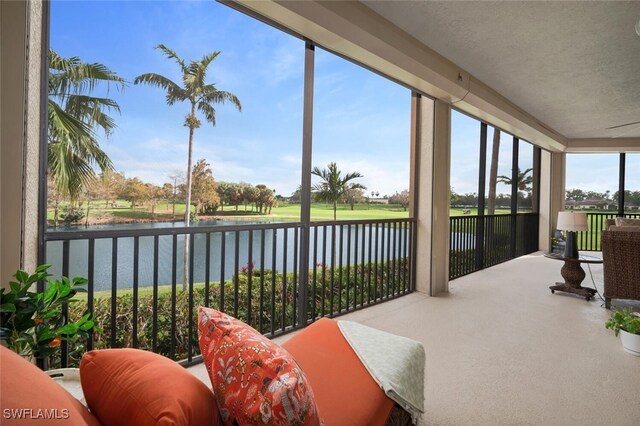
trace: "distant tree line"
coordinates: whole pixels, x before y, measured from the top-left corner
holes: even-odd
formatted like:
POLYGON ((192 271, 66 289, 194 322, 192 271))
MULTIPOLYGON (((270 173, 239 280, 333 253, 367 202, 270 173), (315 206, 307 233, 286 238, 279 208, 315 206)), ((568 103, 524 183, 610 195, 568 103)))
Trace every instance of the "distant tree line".
MULTIPOLYGON (((347 188, 337 201, 349 205, 351 210, 354 210, 355 204, 364 203, 368 201, 365 190, 358 188, 347 188)), ((390 196, 386 195, 381 198, 389 199, 389 204, 393 204, 402 206, 406 212, 409 205, 409 190, 403 190, 390 196)), ((299 186, 291 195, 288 199, 289 202, 294 203, 300 203, 301 186, 299 186)), ((312 190, 312 199, 319 202, 323 201, 322 197, 317 195, 318 192, 312 190)), ((380 194, 372 191, 372 196, 378 195, 380 194)))
MULTIPOLYGON (((478 207, 478 197, 477 193, 458 194, 454 192, 451 192, 450 201, 452 207, 478 207)), ((496 195, 495 203, 496 207, 503 209, 508 209, 511 205, 511 195, 509 194, 500 193, 496 195)), ((530 194, 519 192, 518 195, 518 208, 530 208, 532 205, 532 198, 530 194)), ((485 197, 485 206, 488 202, 488 197, 485 197)))
MULTIPOLYGON (((566 200, 578 201, 595 200, 602 200, 619 201, 619 191, 615 191, 612 195, 610 191, 601 192, 591 191, 584 191, 580 189, 570 189, 566 191, 566 200)), ((624 196, 625 202, 630 202, 640 204, 640 191, 624 190, 624 196)))
POLYGON ((406 211, 408 206, 409 206, 410 200, 410 194, 408 190, 404 190, 400 192, 397 192, 389 198, 389 203, 392 204, 398 204, 402 206, 404 210, 405 211, 406 211))
MULTIPOLYGON (((143 206, 148 207, 153 215, 159 202, 163 201, 172 203, 172 209, 174 216, 176 202, 184 202, 186 195, 186 185, 183 177, 179 175, 169 176, 173 181, 158 185, 142 181, 139 177, 126 178, 123 173, 112 171, 103 171, 78 197, 70 198, 58 190, 54 182, 50 180, 48 188, 48 203, 54 214, 54 223, 57 227, 60 220, 71 223, 78 222, 83 218, 88 219, 89 214, 97 201, 104 202, 104 208, 117 207, 118 199, 127 201, 132 209, 143 206)), ((250 205, 251 211, 263 214, 269 213, 276 202, 275 191, 263 184, 253 185, 246 183, 216 182, 209 163, 200 158, 192 168, 192 195, 191 199, 195 215, 203 215, 214 214, 218 209, 223 210, 225 205, 234 207, 237 212, 239 205, 244 205, 246 211, 250 205)))

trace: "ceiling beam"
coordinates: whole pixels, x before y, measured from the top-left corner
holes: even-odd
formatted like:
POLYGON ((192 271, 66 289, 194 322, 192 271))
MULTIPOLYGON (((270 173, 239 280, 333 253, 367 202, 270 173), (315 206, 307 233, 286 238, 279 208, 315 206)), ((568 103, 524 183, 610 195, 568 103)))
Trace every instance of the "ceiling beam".
POLYGON ((586 139, 569 139, 566 151, 570 153, 587 152, 640 152, 640 138, 590 138, 586 139))

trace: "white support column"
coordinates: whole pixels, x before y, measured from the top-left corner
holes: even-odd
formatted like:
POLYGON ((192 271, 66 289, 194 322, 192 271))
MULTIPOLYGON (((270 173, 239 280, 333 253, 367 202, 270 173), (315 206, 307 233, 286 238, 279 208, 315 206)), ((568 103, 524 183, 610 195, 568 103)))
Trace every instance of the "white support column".
POLYGON ((8 283, 11 275, 19 268, 33 270, 37 262, 38 238, 39 141, 40 137, 40 88, 42 3, 29 1, 0 1, 1 74, 0 95, 0 180, 1 184, 0 201, 0 282, 3 286, 8 283))
POLYGON ((437 100, 435 103, 433 149, 433 206, 432 229, 432 270, 431 295, 449 291, 448 283, 449 271, 449 227, 450 205, 450 168, 451 146, 451 106, 447 103, 437 100))
POLYGON ((413 101, 412 128, 412 141, 417 141, 412 146, 411 156, 412 160, 412 178, 410 188, 412 194, 418 191, 417 204, 415 211, 412 203, 410 207, 416 218, 417 245, 415 258, 416 264, 416 291, 427 294, 431 294, 431 255, 432 251, 431 242, 432 238, 433 190, 433 137, 434 101, 428 98, 414 96, 413 101))
POLYGON ((419 158, 419 200, 417 233, 418 237, 416 264, 417 290, 433 296, 448 292, 449 246, 450 162, 451 108, 449 104, 438 100, 434 102, 423 98, 421 109, 420 147, 419 158))
POLYGON ((21 266, 22 240, 21 236, 22 222, 22 189, 24 126, 24 116, 25 68, 27 2, 1 1, 0 6, 1 74, 0 111, 0 180, 1 184, 0 201, 0 281, 3 286, 7 284, 11 275, 21 266))
POLYGON ((45 160, 40 158, 40 151, 41 132, 47 132, 42 127, 43 123, 41 117, 43 113, 43 95, 42 89, 43 79, 43 50, 48 49, 48 40, 43 39, 44 11, 43 2, 28 1, 28 14, 29 29, 28 42, 28 54, 26 60, 26 75, 27 81, 25 95, 26 99, 25 110, 25 129, 23 179, 23 216, 22 241, 23 245, 22 260, 22 267, 28 271, 33 271, 38 264, 39 187, 45 183, 46 176, 41 176, 40 162, 45 160))
POLYGON ((539 250, 550 251, 551 247, 550 242, 550 238, 552 230, 551 225, 551 161, 552 155, 550 152, 543 150, 540 157, 540 162, 539 197, 539 239, 538 246, 539 250))
POLYGON ((539 224, 539 249, 545 251, 550 251, 551 247, 550 239, 556 226, 558 212, 564 209, 565 195, 565 154, 559 152, 553 153, 546 151, 542 151, 541 155, 540 174, 540 201, 539 224))
POLYGON ((555 152, 551 154, 551 194, 550 211, 551 233, 556 229, 558 213, 565 209, 565 187, 566 159, 566 154, 561 152, 555 152))

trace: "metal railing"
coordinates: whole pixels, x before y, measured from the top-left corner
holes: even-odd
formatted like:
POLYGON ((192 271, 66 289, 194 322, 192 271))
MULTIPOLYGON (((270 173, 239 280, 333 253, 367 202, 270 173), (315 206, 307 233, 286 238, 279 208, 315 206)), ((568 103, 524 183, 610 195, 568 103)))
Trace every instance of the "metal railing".
POLYGON ((463 216, 450 217, 449 254, 449 278, 454 279, 502 262, 536 251, 538 247, 538 213, 525 213, 523 214, 511 214, 463 216))
POLYGON ((601 251, 601 233, 605 226, 606 220, 618 217, 633 218, 640 218, 640 213, 625 213, 622 215, 616 212, 606 213, 587 212, 587 222, 588 220, 589 231, 577 232, 578 249, 584 251, 601 251))
POLYGON ((385 219, 330 222, 312 222, 306 231, 301 223, 268 223, 222 226, 47 232, 45 236, 46 262, 51 264, 54 275, 88 277, 88 292, 81 302, 67 307, 65 314, 75 320, 87 310, 94 314, 103 332, 73 346, 62 345, 60 358, 49 360, 52 367, 75 365, 86 350, 119 347, 144 348, 190 365, 198 361, 197 307, 201 305, 220 309, 246 322, 270 338, 302 327, 323 316, 332 317, 406 294, 413 290, 414 219, 385 219), (309 231, 308 270, 300 273, 306 262, 301 259, 301 234, 309 231), (185 239, 188 246, 186 282, 182 280, 185 239), (300 303, 307 322, 299 323, 300 303), (308 276, 307 283, 301 282, 303 276, 308 276), (305 301, 300 299, 300 293, 307 296, 305 301))

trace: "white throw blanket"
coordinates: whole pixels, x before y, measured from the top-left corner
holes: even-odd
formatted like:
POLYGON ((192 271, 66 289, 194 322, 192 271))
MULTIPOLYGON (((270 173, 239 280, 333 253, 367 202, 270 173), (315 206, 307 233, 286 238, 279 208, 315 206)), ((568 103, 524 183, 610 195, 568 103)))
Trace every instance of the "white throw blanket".
POLYGON ((424 372, 426 356, 422 344, 414 340, 375 329, 350 321, 338 321, 338 325, 344 336, 373 378, 383 390, 388 397, 396 402, 410 414, 415 425, 424 411, 424 372))

